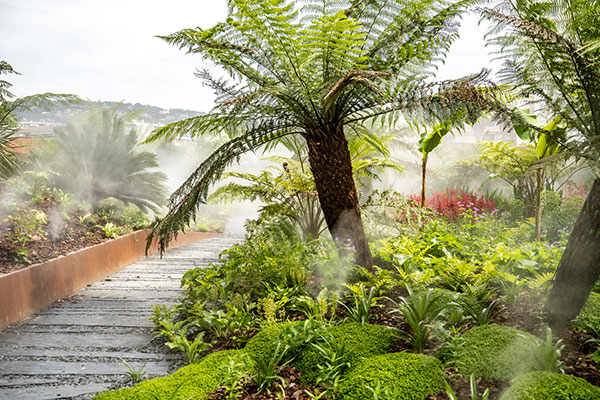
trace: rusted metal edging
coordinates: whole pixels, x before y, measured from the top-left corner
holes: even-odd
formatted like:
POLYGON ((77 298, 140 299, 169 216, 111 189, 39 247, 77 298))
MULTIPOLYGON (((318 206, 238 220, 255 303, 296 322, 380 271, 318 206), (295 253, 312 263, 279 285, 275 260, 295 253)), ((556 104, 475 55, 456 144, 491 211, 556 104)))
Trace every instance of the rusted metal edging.
MULTIPOLYGON (((125 236, 68 254, 44 263, 36 264, 8 274, 0 276, 0 330, 13 323, 22 321, 38 310, 44 309, 58 300, 74 294, 88 285, 105 278, 132 263, 145 258, 146 239, 150 230, 141 230, 125 236)), ((170 247, 173 248, 214 236, 217 233, 191 232, 179 234, 170 247)), ((154 244, 148 253, 153 254, 158 250, 154 244)))

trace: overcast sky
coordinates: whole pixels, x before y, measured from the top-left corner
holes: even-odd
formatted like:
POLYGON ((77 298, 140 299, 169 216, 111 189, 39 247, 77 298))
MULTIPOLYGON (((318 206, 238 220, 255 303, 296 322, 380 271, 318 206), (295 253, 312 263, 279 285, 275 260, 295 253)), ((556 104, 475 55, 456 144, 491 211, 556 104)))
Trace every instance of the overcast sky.
MULTIPOLYGON (((147 104, 167 108, 183 108, 207 112, 213 105, 213 95, 193 74, 196 68, 202 65, 201 57, 189 55, 155 37, 191 27, 208 28, 225 18, 226 8, 224 0, 48 0, 0 0, 0 57, 12 65, 22 76, 9 76, 13 93, 19 96, 43 92, 72 93, 91 100, 108 100, 147 104)), ((461 39, 454 44, 447 62, 438 75, 440 79, 452 78, 479 71, 482 67, 489 67, 489 49, 484 48, 484 27, 478 25, 478 17, 466 16, 461 29, 461 39)))

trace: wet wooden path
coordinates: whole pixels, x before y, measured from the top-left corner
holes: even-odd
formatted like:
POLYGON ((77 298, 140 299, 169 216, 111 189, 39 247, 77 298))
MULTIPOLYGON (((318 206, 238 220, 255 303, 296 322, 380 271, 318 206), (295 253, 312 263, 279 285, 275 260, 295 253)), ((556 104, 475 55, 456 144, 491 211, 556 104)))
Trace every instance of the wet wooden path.
POLYGON ((170 250, 164 254, 162 259, 157 256, 152 256, 129 266, 108 278, 83 290, 73 297, 56 303, 47 309, 37 313, 25 322, 8 327, 0 332, 0 399, 36 400, 66 398, 91 398, 95 392, 106 390, 128 380, 125 369, 121 364, 121 358, 136 368, 145 362, 149 377, 165 375, 173 371, 179 363, 177 355, 169 354, 165 348, 152 341, 151 305, 162 304, 174 304, 181 293, 179 286, 182 274, 196 265, 200 266, 216 261, 220 251, 241 240, 239 236, 218 236, 170 250))

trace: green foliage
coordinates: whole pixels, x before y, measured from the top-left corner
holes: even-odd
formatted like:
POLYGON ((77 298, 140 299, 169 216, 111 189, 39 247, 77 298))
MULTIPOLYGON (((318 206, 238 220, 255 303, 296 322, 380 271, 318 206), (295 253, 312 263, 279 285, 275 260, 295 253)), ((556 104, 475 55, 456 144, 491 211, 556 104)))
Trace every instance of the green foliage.
POLYGON ((517 378, 512 381, 510 388, 501 395, 500 400, 565 400, 569 399, 590 400, 600 398, 600 389, 581 378, 557 373, 539 371, 530 373, 517 378))
POLYGON ((273 358, 276 352, 277 344, 284 333, 292 324, 288 322, 277 323, 263 329, 250 339, 246 345, 245 350, 256 362, 267 362, 273 358))
POLYGON ((139 365, 137 368, 130 364, 122 358, 120 358, 121 362, 120 364, 123 366, 127 374, 134 383, 137 383, 141 381, 145 372, 147 375, 146 367, 148 360, 139 365))
POLYGON ((456 355, 455 365, 460 373, 464 375, 473 374, 477 377, 482 377, 489 381, 500 379, 509 379, 534 370, 537 366, 534 359, 536 352, 535 344, 540 342, 540 340, 526 333, 510 327, 499 325, 491 324, 472 328, 463 335, 464 340, 456 355))
POLYGON ((396 399, 421 400, 429 395, 434 395, 444 388, 444 376, 441 364, 437 359, 424 355, 401 352, 387 354, 366 358, 361 361, 349 372, 344 377, 340 385, 338 400, 363 400, 373 398, 373 388, 379 388, 380 393, 386 389, 390 397, 378 397, 382 399, 396 399))
MULTIPOLYGON (((477 390, 477 386, 474 374, 471 374, 469 380, 470 386, 471 400, 479 400, 479 396, 477 390)), ((446 380, 446 393, 450 400, 459 400, 459 399, 454 392, 446 380)), ((489 396, 490 390, 491 389, 487 388, 482 395, 480 400, 487 400, 489 396)))
POLYGON ((254 372, 251 377, 252 381, 258 388, 257 392, 259 393, 265 390, 270 391, 271 386, 277 381, 286 382, 277 374, 280 370, 288 361, 284 362, 287 350, 282 342, 278 342, 271 358, 267 360, 263 359, 257 360, 254 372))
POLYGON ((304 243, 293 230, 289 230, 286 222, 279 226, 276 219, 275 223, 262 223, 254 226, 242 244, 235 245, 221 253, 219 264, 192 269, 186 272, 182 279, 182 284, 186 289, 186 296, 183 303, 185 308, 189 310, 194 304, 199 303, 212 307, 224 308, 224 303, 232 300, 236 296, 244 296, 246 302, 256 302, 278 288, 293 288, 298 296, 302 293, 310 275, 309 262, 314 252, 315 245, 304 243))
MULTIPOLYGON (((528 103, 540 104, 550 113, 549 120, 559 117, 566 122, 568 129, 566 141, 552 135, 559 145, 578 157, 584 156, 593 161, 598 161, 598 143, 594 140, 600 133, 600 84, 600 74, 597 67, 600 51, 598 47, 599 33, 597 28, 599 21, 598 5, 581 0, 569 1, 558 0, 552 3, 527 2, 519 4, 517 8, 510 1, 501 1, 494 8, 481 10, 482 14, 493 22, 489 42, 501 47, 502 57, 507 59, 501 72, 502 81, 515 89, 515 93, 529 99, 528 103)), ((523 118, 517 125, 528 125, 531 129, 536 127, 523 118)))
POLYGON ((158 166, 156 155, 152 153, 138 150, 137 143, 138 138, 134 129, 127 132, 126 125, 129 117, 117 115, 116 109, 107 109, 100 112, 91 112, 83 116, 80 122, 68 123, 65 128, 56 130, 57 153, 51 168, 54 174, 52 181, 53 185, 75 195, 75 197, 90 204, 95 208, 101 200, 112 198, 128 204, 133 204, 142 210, 157 210, 164 201, 166 176, 162 172, 150 171, 158 166))
POLYGON ((577 328, 586 330, 595 336, 600 338, 600 293, 592 292, 577 318, 572 322, 572 326, 577 328))
MULTIPOLYGON (((60 104, 68 104, 76 102, 80 100, 77 96, 56 94, 50 93, 26 96, 21 98, 15 98, 15 95, 9 90, 13 85, 4 79, 0 79, 0 180, 6 180, 20 169, 21 160, 16 151, 18 146, 14 143, 15 135, 17 133, 19 124, 14 112, 19 111, 25 111, 37 108, 47 110, 51 107, 60 104)), ((19 75, 8 62, 0 59, 0 76, 10 74, 15 74, 19 75)))
MULTIPOLYGON (((324 335, 322 340, 315 341, 321 349, 327 351, 327 346, 344 345, 344 362, 349 363, 353 367, 363 358, 383 354, 393 346, 398 335, 397 331, 391 328, 375 325, 355 323, 348 323, 335 326, 329 327, 324 335)), ((313 346, 307 348, 299 355, 294 364, 302 373, 302 377, 303 381, 312 383, 318 380, 322 368, 327 365, 327 360, 322 351, 313 346)), ((329 351, 334 350, 329 347, 329 351)))
POLYGON ((229 4, 229 18, 209 29, 186 29, 161 38, 168 43, 202 57, 220 67, 226 78, 218 78, 205 69, 198 74, 217 92, 217 105, 211 113, 168 125, 155 131, 149 140, 173 139, 184 134, 195 136, 225 132, 233 138, 211 154, 172 196, 168 213, 157 225, 154 231, 163 250, 174 235, 195 217, 198 204, 204 201, 212 184, 219 179, 225 169, 243 154, 292 135, 316 142, 322 138, 335 139, 339 146, 346 146, 345 132, 362 131, 361 121, 394 125, 403 109, 417 119, 424 113, 444 117, 462 110, 464 122, 472 122, 479 116, 490 90, 485 88, 485 73, 442 84, 423 83, 438 59, 443 57, 457 34, 452 21, 474 1, 464 0, 448 4, 444 1, 415 2, 393 1, 341 1, 331 2, 311 1, 301 7, 295 0, 231 0, 229 4))
POLYGON ((202 400, 209 393, 217 389, 228 375, 228 367, 230 360, 234 361, 240 373, 244 370, 248 375, 252 371, 254 364, 244 351, 238 350, 229 350, 213 353, 201 359, 199 363, 189 365, 168 376, 145 381, 131 388, 102 393, 93 398, 97 400, 138 400, 165 399, 182 400, 192 398, 202 400))
POLYGON ((44 211, 33 209, 22 209, 8 218, 8 225, 6 237, 15 243, 26 243, 32 240, 38 240, 46 235, 45 225, 48 223, 48 217, 44 211))
POLYGON ((413 332, 405 334, 415 351, 423 352, 427 344, 428 339, 436 322, 440 318, 441 314, 449 304, 439 301, 439 296, 432 288, 426 292, 418 293, 414 293, 408 285, 407 288, 410 296, 400 298, 400 303, 394 311, 398 312, 404 317, 413 332))
POLYGON ((354 322, 357 322, 361 324, 365 324, 369 322, 371 310, 376 305, 376 299, 374 299, 375 287, 371 287, 368 294, 364 285, 360 284, 357 291, 352 291, 352 295, 354 304, 352 306, 348 306, 342 302, 338 303, 343 306, 349 319, 354 322))
POLYGON ((203 341, 204 332, 198 333, 194 340, 190 341, 185 335, 185 330, 184 332, 173 335, 170 341, 165 344, 172 350, 180 351, 183 355, 188 364, 196 363, 200 360, 202 353, 211 345, 203 341))
MULTIPOLYGON (((563 373, 565 365, 560 359, 562 350, 566 346, 562 344, 562 339, 560 339, 555 342, 553 341, 552 330, 548 326, 546 329, 546 336, 544 341, 534 340, 532 344, 533 350, 534 360, 536 364, 536 370, 554 372, 559 372, 563 373)), ((526 338, 531 339, 531 337, 527 337, 526 338)))

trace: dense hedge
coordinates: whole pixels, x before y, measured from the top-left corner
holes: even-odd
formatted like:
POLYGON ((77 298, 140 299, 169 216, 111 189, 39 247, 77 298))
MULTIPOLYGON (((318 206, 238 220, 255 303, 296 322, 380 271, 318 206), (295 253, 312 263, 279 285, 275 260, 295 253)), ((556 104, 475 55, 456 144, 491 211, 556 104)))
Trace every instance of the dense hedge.
POLYGON ((594 386, 583 379, 568 375, 549 372, 545 372, 537 371, 520 377, 513 380, 509 389, 501 396, 500 400, 591 400, 600 399, 600 388, 594 386))
POLYGON ((429 395, 434 395, 444 388, 444 375, 441 362, 434 358, 426 355, 402 352, 398 353, 390 353, 363 359, 342 379, 340 386, 338 400, 362 400, 375 398, 372 391, 379 387, 380 391, 389 393, 385 397, 401 400, 422 400, 429 395))
POLYGON ((541 342, 537 338, 525 332, 506 326, 491 324, 492 325, 479 326, 471 329, 462 336, 464 340, 457 352, 456 365, 459 372, 466 376, 473 374, 477 377, 482 377, 487 380, 508 379, 533 371, 535 367, 535 362, 532 354, 533 348, 532 344, 541 342))
POLYGON ((243 350, 227 350, 213 353, 205 357, 198 363, 189 365, 166 377, 161 377, 145 381, 131 388, 102 393, 95 397, 94 400, 144 400, 165 399, 179 400, 188 399, 204 399, 205 395, 217 389, 223 382, 226 372, 225 368, 228 364, 230 359, 239 364, 239 368, 250 373, 254 363, 243 350))

